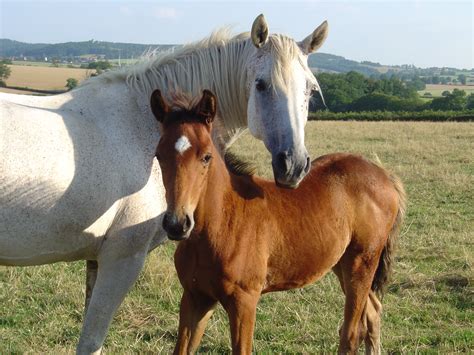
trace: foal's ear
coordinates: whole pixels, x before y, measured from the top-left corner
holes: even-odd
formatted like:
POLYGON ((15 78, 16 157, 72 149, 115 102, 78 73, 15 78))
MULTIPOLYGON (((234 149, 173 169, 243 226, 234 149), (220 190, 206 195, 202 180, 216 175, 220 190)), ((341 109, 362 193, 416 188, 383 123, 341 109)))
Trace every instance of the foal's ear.
POLYGON ((217 108, 217 98, 212 92, 208 90, 204 90, 202 97, 197 105, 196 104, 195 112, 205 123, 210 124, 214 119, 216 114, 217 108))
POLYGON ((322 45, 327 38, 328 30, 328 25, 327 21, 325 21, 315 29, 312 34, 308 36, 302 41, 299 44, 300 48, 305 54, 309 54, 314 52, 318 50, 322 45))
POLYGON ((163 123, 165 116, 169 111, 169 107, 168 106, 165 102, 162 95, 160 90, 156 90, 152 93, 150 101, 151 109, 154 115, 159 122, 163 123))
POLYGON ((254 20, 251 31, 251 38, 253 43, 257 48, 261 48, 267 41, 268 39, 269 31, 267 23, 262 13, 254 20))

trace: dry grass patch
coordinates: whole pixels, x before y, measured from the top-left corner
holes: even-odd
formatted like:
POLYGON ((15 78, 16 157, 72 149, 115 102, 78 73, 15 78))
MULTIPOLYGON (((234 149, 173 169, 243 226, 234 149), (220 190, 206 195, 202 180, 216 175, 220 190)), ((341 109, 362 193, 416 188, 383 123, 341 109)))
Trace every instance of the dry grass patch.
POLYGON ((31 66, 9 65, 11 72, 10 77, 5 81, 8 86, 24 87, 42 90, 65 90, 66 80, 69 78, 74 78, 81 82, 90 76, 91 71, 86 69, 72 68, 59 68, 53 67, 31 66))
MULTIPOLYGON (((309 122, 307 128, 306 142, 312 158, 328 152, 343 151, 356 152, 370 157, 376 154, 387 167, 399 175, 405 183, 409 199, 407 218, 401 233, 393 281, 383 302, 382 344, 384 353, 446 353, 474 351, 474 298, 472 266, 474 262, 473 243, 474 217, 474 123, 346 122, 309 122)), ((47 352, 72 352, 78 339, 81 325, 84 290, 84 262, 69 264, 58 264, 33 268, 0 268, 0 353, 47 352)), ((331 274, 316 284, 299 290, 269 294, 263 297, 258 307, 254 351, 266 353, 333 353, 337 350, 338 332, 342 317, 343 297, 336 278, 331 274)), ((107 353, 171 353, 176 339, 179 303, 181 292, 172 261, 175 244, 170 242, 151 253, 139 280, 123 304, 114 320, 105 345, 107 353)), ((230 349, 228 323, 224 313, 220 307, 209 324, 200 350, 204 352, 227 353, 230 349)), ((233 149, 240 155, 257 163, 260 174, 271 176, 270 159, 262 144, 245 134, 233 149)))

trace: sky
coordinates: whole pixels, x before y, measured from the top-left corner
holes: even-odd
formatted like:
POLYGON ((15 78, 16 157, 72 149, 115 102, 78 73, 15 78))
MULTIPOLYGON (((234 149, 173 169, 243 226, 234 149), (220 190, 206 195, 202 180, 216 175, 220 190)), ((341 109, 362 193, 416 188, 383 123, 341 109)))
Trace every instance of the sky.
POLYGON ((343 56, 358 61, 367 60, 388 65, 413 64, 419 67, 443 66, 470 69, 474 67, 473 0, 450 1, 426 0, 319 1, 270 1, 266 0, 214 1, 159 1, 143 0, 137 1, 101 0, 97 1, 59 0, 0 0, 0 37, 31 43, 56 43, 74 41, 94 40, 152 44, 182 44, 203 38, 217 28, 230 25, 236 33, 250 30, 253 21, 258 14, 263 13, 267 20, 270 32, 283 33, 299 41, 311 33, 322 21, 327 20, 329 24, 329 36, 320 51, 343 56))

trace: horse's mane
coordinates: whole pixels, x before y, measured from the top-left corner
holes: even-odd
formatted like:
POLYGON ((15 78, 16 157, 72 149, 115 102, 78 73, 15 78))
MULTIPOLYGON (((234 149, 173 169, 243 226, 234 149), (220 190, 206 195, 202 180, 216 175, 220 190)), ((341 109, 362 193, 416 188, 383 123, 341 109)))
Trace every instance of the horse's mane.
POLYGON ((252 163, 243 160, 233 153, 226 151, 224 157, 225 164, 228 170, 235 175, 242 176, 251 176, 256 174, 256 167, 252 163))
MULTIPOLYGON (((137 64, 108 72, 87 81, 82 85, 88 85, 94 83, 104 83, 116 81, 124 81, 132 92, 144 97, 149 98, 154 90, 158 88, 169 98, 169 92, 179 91, 177 85, 181 85, 181 89, 186 88, 192 96, 200 95, 203 89, 209 89, 218 95, 220 116, 223 120, 224 132, 229 138, 238 134, 247 124, 247 87, 246 62, 250 55, 256 50, 250 39, 249 33, 243 33, 233 36, 228 28, 223 28, 215 31, 208 37, 200 41, 169 49, 165 51, 153 51, 146 55, 137 64)), ((285 36, 277 34, 272 34, 262 49, 271 53, 278 64, 273 66, 273 70, 271 74, 272 84, 275 87, 282 85, 289 79, 290 73, 291 61, 296 58, 302 61, 301 51, 295 41, 285 36)))

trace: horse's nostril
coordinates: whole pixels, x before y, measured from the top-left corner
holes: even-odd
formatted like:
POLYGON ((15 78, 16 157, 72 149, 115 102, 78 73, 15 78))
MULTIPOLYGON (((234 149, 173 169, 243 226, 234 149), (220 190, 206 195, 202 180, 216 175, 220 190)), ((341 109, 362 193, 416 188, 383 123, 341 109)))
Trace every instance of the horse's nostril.
POLYGON ((276 157, 277 165, 279 168, 285 172, 289 172, 288 171, 290 167, 288 156, 289 155, 285 152, 279 152, 276 157))
POLYGON ((169 226, 169 219, 168 214, 165 214, 163 218, 163 219, 162 223, 163 229, 167 230, 169 226))
POLYGON ((306 159, 306 164, 304 170, 304 171, 306 175, 309 171, 311 166, 310 158, 308 156, 306 159))

